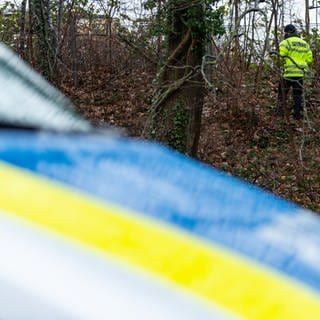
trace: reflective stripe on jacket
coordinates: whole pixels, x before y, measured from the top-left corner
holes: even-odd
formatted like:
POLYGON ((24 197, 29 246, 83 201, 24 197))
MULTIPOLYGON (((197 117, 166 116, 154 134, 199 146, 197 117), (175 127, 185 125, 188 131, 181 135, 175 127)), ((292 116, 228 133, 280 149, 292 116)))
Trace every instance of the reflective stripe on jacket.
POLYGON ((284 78, 299 77, 304 77, 308 70, 308 66, 313 62, 312 52, 307 42, 303 40, 297 36, 293 36, 286 39, 281 42, 279 48, 280 52, 280 56, 284 59, 284 78))

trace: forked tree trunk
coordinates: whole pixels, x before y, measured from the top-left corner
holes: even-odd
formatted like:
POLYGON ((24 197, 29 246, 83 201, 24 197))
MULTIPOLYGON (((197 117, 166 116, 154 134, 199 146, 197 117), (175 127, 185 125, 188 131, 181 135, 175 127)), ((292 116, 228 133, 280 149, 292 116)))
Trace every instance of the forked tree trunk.
POLYGON ((151 115, 151 124, 149 129, 150 137, 160 142, 168 145, 183 153, 193 156, 196 156, 200 134, 202 109, 204 97, 204 80, 201 74, 201 68, 200 68, 205 47, 204 40, 205 36, 200 29, 193 28, 193 24, 186 23, 190 15, 191 9, 195 20, 201 21, 204 17, 203 5, 196 0, 194 5, 190 0, 180 1, 172 0, 168 2, 170 10, 169 15, 170 30, 167 39, 167 45, 168 49, 166 62, 162 67, 158 79, 158 86, 154 97, 151 115))

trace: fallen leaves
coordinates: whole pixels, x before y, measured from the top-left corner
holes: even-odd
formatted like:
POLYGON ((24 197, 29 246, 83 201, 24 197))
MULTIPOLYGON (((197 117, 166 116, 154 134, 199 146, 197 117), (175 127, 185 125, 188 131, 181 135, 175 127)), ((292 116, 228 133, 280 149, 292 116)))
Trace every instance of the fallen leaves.
MULTIPOLYGON (((229 90, 221 90, 216 96, 208 95, 204 108, 202 129, 199 147, 199 159, 226 172, 230 175, 239 177, 268 190, 282 197, 295 202, 309 209, 320 212, 320 131, 312 128, 320 128, 320 115, 316 112, 309 111, 310 123, 302 122, 303 127, 297 127, 293 123, 293 138, 296 145, 297 152, 292 151, 288 126, 285 121, 279 121, 273 117, 273 106, 275 102, 275 84, 268 79, 257 97, 247 93, 239 97, 239 115, 232 115, 227 96, 229 90), (303 164, 300 160, 299 152, 302 152, 303 164)), ((96 124, 105 124, 125 128, 129 136, 142 137, 148 115, 148 109, 152 96, 153 90, 152 81, 155 75, 155 71, 150 72, 145 70, 134 69, 130 72, 115 74, 102 72, 97 74, 79 88, 75 88, 71 85, 63 84, 62 88, 77 105, 80 111, 87 118, 96 124)))

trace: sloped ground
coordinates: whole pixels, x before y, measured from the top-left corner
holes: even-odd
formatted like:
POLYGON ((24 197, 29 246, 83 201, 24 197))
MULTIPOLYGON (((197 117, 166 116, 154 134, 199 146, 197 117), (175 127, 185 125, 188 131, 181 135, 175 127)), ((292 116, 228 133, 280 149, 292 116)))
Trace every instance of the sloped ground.
POLYGON ((143 71, 139 74, 130 74, 126 73, 118 74, 116 78, 111 74, 100 74, 100 79, 98 74, 94 75, 96 81, 91 85, 85 84, 79 88, 75 88, 67 84, 61 88, 67 96, 69 96, 78 108, 81 114, 95 124, 101 126, 109 126, 124 129, 124 133, 129 136, 140 137, 143 135, 148 107, 153 91, 152 82, 154 74, 143 71))
MULTIPOLYGON (((237 176, 295 202, 307 208, 320 212, 320 134, 319 130, 320 120, 320 91, 308 88, 308 96, 307 115, 306 119, 298 123, 291 120, 279 119, 274 116, 274 108, 276 93, 276 84, 266 80, 265 84, 257 94, 243 94, 236 108, 232 107, 227 93, 219 91, 208 95, 203 112, 203 124, 199 152, 199 159, 208 164, 225 171, 231 175, 237 176)), ((148 105, 152 96, 152 82, 154 75, 154 71, 136 70, 131 73, 123 73, 116 76, 104 73, 92 75, 95 81, 76 89, 66 83, 62 88, 65 92, 75 103, 83 115, 92 122, 101 125, 109 125, 124 128, 127 135, 137 137, 143 137, 148 111, 148 105)))
POLYGON ((279 119, 274 116, 274 109, 276 90, 270 88, 268 95, 262 92, 258 98, 258 105, 256 97, 248 100, 245 106, 241 107, 237 116, 232 115, 222 96, 217 97, 216 103, 208 102, 204 109, 203 122, 203 133, 201 139, 200 158, 204 161, 230 173, 293 201, 307 208, 320 212, 320 134, 318 129, 320 124, 319 105, 320 97, 313 100, 311 104, 307 106, 307 116, 304 121, 298 122, 291 120, 279 119))

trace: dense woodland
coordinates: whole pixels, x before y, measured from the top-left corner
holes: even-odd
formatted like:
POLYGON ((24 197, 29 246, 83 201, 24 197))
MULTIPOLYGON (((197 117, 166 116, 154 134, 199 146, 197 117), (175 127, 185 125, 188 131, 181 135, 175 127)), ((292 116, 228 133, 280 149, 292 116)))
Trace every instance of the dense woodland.
POLYGON ((312 210, 320 212, 320 36, 318 23, 310 20, 310 13, 318 13, 319 1, 306 0, 302 19, 292 12, 293 1, 276 0, 256 1, 162 0, 127 1, 115 0, 22 0, 20 4, 5 3, 1 9, 0 24, 0 38, 70 98, 84 117, 99 126, 111 126, 123 128, 125 134, 136 138, 156 140, 199 160, 252 183, 312 210), (277 52, 284 24, 291 22, 297 26, 301 36, 309 42, 314 55, 312 69, 305 81, 304 120, 297 122, 290 117, 291 99, 284 118, 276 118, 275 111, 278 84, 281 74, 281 63, 277 52))

